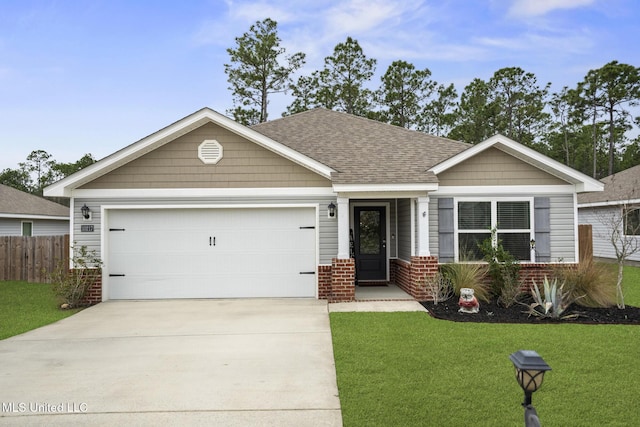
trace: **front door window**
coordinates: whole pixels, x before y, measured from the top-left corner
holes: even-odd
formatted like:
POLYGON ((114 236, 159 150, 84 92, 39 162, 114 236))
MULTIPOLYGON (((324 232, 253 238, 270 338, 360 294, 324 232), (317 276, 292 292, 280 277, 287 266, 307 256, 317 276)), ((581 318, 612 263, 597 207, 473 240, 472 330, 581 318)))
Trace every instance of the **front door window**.
POLYGON ((356 277, 358 281, 369 280, 386 280, 387 269, 386 246, 386 219, 384 207, 355 207, 354 212, 356 277))

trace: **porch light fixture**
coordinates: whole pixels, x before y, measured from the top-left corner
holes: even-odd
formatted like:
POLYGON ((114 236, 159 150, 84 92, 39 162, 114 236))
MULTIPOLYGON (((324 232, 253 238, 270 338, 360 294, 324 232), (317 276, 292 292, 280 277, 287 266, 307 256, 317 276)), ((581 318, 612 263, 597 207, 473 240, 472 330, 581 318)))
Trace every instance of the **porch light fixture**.
POLYGON ((89 207, 85 204, 81 207, 81 213, 84 219, 87 220, 91 218, 91 212, 89 207))
POLYGON ((332 201, 328 206, 328 217, 331 218, 335 218, 336 212, 336 206, 332 201))
POLYGON ((541 426, 535 409, 532 404, 531 396, 542 384, 545 372, 552 369, 542 358, 538 353, 532 350, 519 350, 509 356, 515 368, 516 379, 523 390, 525 395, 522 405, 525 410, 525 427, 541 426))
POLYGON ((532 250, 535 249, 536 245, 536 243, 535 239, 531 239, 530 242, 530 246, 532 250))

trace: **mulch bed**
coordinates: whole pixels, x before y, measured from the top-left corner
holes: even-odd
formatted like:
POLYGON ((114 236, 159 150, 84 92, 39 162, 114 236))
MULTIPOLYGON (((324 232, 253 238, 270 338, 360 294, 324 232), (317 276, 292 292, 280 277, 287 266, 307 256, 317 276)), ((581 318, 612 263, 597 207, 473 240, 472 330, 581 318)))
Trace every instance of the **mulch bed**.
POLYGON ((459 313, 458 298, 452 298, 446 301, 435 304, 430 301, 420 302, 429 312, 432 317, 439 319, 460 322, 501 323, 519 323, 538 324, 561 323, 590 324, 617 324, 640 325, 640 308, 628 306, 624 309, 619 309, 615 306, 608 308, 593 308, 581 307, 573 303, 564 314, 578 314, 578 318, 564 319, 551 319, 534 316, 527 313, 528 307, 520 303, 515 303, 507 308, 500 306, 494 301, 487 303, 480 302, 480 312, 475 314, 459 313))

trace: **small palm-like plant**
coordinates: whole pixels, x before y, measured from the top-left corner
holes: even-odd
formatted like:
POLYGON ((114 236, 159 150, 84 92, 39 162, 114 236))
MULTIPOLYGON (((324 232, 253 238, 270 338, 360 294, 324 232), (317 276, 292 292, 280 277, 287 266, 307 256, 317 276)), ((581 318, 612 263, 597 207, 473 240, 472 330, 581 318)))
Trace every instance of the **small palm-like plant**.
POLYGON ((557 279, 553 279, 550 283, 546 275, 543 281, 543 293, 541 293, 539 285, 534 280, 531 292, 534 302, 530 304, 528 313, 538 317, 558 319, 568 319, 578 317, 578 314, 564 314, 568 307, 575 301, 568 292, 563 290, 563 285, 558 285, 557 279))

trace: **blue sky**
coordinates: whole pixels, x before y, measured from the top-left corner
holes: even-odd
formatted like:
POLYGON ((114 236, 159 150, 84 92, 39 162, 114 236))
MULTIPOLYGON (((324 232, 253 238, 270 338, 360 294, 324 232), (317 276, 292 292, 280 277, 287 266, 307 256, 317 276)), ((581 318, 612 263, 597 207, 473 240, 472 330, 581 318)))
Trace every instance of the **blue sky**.
MULTIPOLYGON (((300 73, 307 74, 323 66, 323 58, 332 54, 334 46, 350 36, 358 40, 367 56, 379 60, 371 87, 378 87, 381 76, 392 61, 401 59, 431 70, 433 79, 442 84, 454 83, 459 94, 475 76, 486 80, 499 68, 517 66, 536 75, 540 84, 552 82, 552 91, 577 84, 588 71, 614 60, 640 66, 640 3, 636 0, 465 0, 416 1, 372 0, 254 0, 0 0, 0 169, 15 168, 32 150, 43 149, 60 162, 76 161, 87 152, 100 159, 205 106, 223 113, 233 105, 223 65, 229 59, 226 49, 256 21, 269 17, 277 21, 282 45, 291 53, 301 51, 307 54, 307 63, 300 73)), ((278 118, 292 100, 284 95, 271 97, 270 118, 278 118)))

